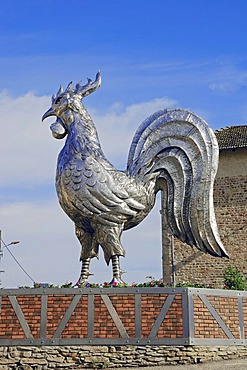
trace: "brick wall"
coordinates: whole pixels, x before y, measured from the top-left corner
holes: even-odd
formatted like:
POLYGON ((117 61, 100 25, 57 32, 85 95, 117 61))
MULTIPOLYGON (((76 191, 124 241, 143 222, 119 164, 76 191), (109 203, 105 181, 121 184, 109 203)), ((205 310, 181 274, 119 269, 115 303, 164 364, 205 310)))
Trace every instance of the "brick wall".
MULTIPOLYGON (((194 328, 195 338, 208 338, 227 339, 227 336, 222 329, 216 322, 214 318, 199 297, 195 296, 194 299, 194 318, 195 326, 194 328)), ((238 314, 238 301, 237 297, 222 297, 208 296, 207 298, 208 300, 220 315, 226 325, 227 325, 234 337, 240 339, 239 325, 238 314)))
MULTIPOLYGON (((201 298, 201 293, 217 312, 232 333, 236 340, 240 339, 240 333, 238 292, 231 294, 226 291, 207 290, 183 288, 172 289, 156 288, 149 288, 150 293, 142 292, 140 287, 139 293, 141 310, 140 311, 141 338, 148 338, 155 325, 158 332, 152 336, 156 338, 181 338, 188 339, 184 330, 187 326, 186 309, 183 314, 184 305, 188 298, 188 294, 192 295, 193 306, 190 311, 194 313, 194 323, 195 331, 193 337, 197 339, 203 338, 208 339, 227 339, 227 337, 214 317, 207 305, 201 298), (156 320, 168 302, 168 296, 170 300, 166 313, 162 318, 158 326, 156 320)), ((94 293, 93 320, 93 338, 122 338, 110 311, 113 307, 129 338, 137 338, 135 317, 136 313, 134 287, 133 294, 125 294, 126 288, 121 288, 122 292, 116 294, 107 292, 100 294, 94 293), (103 299, 107 296, 111 304, 107 306, 103 299)), ((26 295, 22 293, 14 296, 16 300, 11 302, 11 292, 2 296, 0 320, 0 339, 26 339, 21 323, 23 317, 33 337, 32 341, 40 338, 42 316, 41 297, 42 289, 39 294, 26 295), (19 317, 15 312, 16 307, 18 308, 19 317)), ((72 300, 74 296, 72 288, 69 294, 63 293, 61 288, 61 294, 48 293, 47 305, 45 313, 46 331, 43 338, 53 338, 57 328, 69 310, 71 315, 66 325, 61 333, 60 338, 88 338, 88 294, 77 295, 78 302, 74 309, 70 309, 72 300)), ((247 296, 242 296, 243 310, 241 314, 244 321, 243 326, 247 327, 247 296)))
POLYGON ((234 151, 222 151, 220 154, 219 168, 214 187, 214 200, 216 217, 220 236, 225 247, 230 257, 230 260, 212 257, 199 251, 195 248, 193 249, 175 239, 175 250, 176 282, 187 282, 211 285, 215 287, 223 287, 223 280, 222 276, 223 272, 230 264, 241 271, 247 277, 247 267, 246 263, 247 257, 247 149, 234 151))
MULTIPOLYGON (((94 297, 94 337, 99 338, 120 338, 120 334, 101 296, 96 294, 94 297)), ((88 296, 83 294, 63 331, 60 338, 86 338, 88 334, 87 330, 88 316, 88 296)), ((135 337, 135 299, 134 294, 124 294, 124 289, 122 294, 115 295, 110 293, 109 297, 129 337, 135 337)), ((174 299, 160 328, 157 335, 158 338, 183 338, 182 312, 182 299, 181 294, 177 294, 174 299)), ((25 338, 25 334, 15 313, 8 296, 3 296, 1 303, 0 326, 0 339, 16 339, 25 338)), ((142 337, 147 338, 160 311, 168 295, 166 294, 144 294, 141 296, 142 318, 141 322, 142 330, 142 337)), ((41 304, 41 297, 37 295, 20 295, 16 297, 19 306, 34 338, 40 338, 41 304)), ((60 294, 62 295, 49 295, 47 306, 47 325, 46 338, 52 338, 59 324, 63 318, 74 296, 60 294)))
MULTIPOLYGON (((96 337, 103 338, 119 338, 120 335, 101 297, 96 295, 94 300, 95 304, 95 318, 94 333, 96 337)), ((129 336, 135 336, 135 324, 133 319, 135 310, 135 303, 133 295, 125 295, 117 296, 111 295, 110 297, 111 301, 123 324, 129 336)))

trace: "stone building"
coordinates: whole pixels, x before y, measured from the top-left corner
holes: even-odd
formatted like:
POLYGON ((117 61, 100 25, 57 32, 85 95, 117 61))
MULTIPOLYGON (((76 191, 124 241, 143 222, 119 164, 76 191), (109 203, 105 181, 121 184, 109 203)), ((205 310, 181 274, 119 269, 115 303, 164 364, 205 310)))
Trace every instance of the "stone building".
MULTIPOLYGON (((182 243, 177 240, 174 241, 174 262, 176 282, 186 282, 210 285, 217 287, 223 287, 223 282, 222 273, 230 265, 237 269, 247 276, 247 173, 247 126, 232 126, 218 130, 215 132, 219 145, 220 152, 219 157, 219 165, 214 188, 214 200, 216 217, 220 235, 223 243, 229 255, 230 259, 222 258, 216 258, 201 252, 182 243)), ((172 261, 171 249, 166 256, 166 261, 165 266, 169 266, 164 275, 165 281, 172 281, 172 273, 171 269, 172 261)))

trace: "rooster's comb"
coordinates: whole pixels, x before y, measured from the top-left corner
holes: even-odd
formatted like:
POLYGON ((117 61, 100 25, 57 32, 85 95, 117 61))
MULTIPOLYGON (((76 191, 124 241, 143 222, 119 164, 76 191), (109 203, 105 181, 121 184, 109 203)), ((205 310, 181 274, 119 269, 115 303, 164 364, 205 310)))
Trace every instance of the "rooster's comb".
POLYGON ((57 93, 57 94, 52 96, 52 103, 54 103, 58 97, 62 95, 64 93, 72 93, 75 95, 79 96, 81 99, 86 96, 90 94, 99 88, 101 84, 101 74, 99 70, 96 75, 95 82, 88 78, 88 81, 86 85, 82 85, 80 80, 76 85, 74 89, 73 90, 72 83, 72 82, 69 83, 65 91, 63 91, 63 88, 61 84, 60 87, 57 93))

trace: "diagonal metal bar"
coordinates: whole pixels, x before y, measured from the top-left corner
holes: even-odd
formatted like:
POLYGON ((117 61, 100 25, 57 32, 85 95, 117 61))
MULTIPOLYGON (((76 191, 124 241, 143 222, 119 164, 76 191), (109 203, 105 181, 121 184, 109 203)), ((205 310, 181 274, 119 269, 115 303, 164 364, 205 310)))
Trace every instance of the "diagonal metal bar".
POLYGON ((226 325, 218 313, 215 309, 207 299, 205 295, 199 294, 198 295, 199 297, 208 309, 211 314, 217 322, 218 324, 230 340, 231 339, 235 339, 235 338, 232 333, 226 325))
POLYGON ((169 294, 163 305, 159 314, 156 319, 148 337, 149 338, 155 338, 162 323, 172 303, 174 298, 175 298, 175 294, 169 294))
POLYGON ((48 295, 41 295, 41 309, 40 326, 40 337, 41 339, 45 339, 46 338, 47 326, 47 309, 48 299, 48 295))
POLYGON ((111 316, 122 338, 129 338, 129 336, 125 329, 123 324, 116 311, 108 295, 104 294, 101 294, 101 297, 107 308, 109 313, 111 316))
POLYGON ((54 334, 53 338, 60 338, 61 335, 70 318, 76 307, 82 296, 82 294, 78 294, 80 295, 75 295, 70 304, 62 319, 57 328, 54 334))
POLYGON ((33 336, 29 327, 28 323, 27 323, 23 313, 19 304, 16 298, 16 296, 9 296, 9 299, 16 315, 21 326, 23 330, 26 337, 27 338, 33 338, 33 336))

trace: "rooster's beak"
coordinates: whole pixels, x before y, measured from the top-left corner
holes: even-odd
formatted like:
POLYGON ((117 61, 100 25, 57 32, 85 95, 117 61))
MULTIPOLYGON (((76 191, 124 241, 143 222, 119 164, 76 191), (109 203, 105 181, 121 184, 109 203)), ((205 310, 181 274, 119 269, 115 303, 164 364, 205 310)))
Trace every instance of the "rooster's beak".
POLYGON ((46 111, 42 117, 42 121, 45 121, 43 120, 49 117, 54 115, 54 113, 51 107, 47 112, 46 111))

